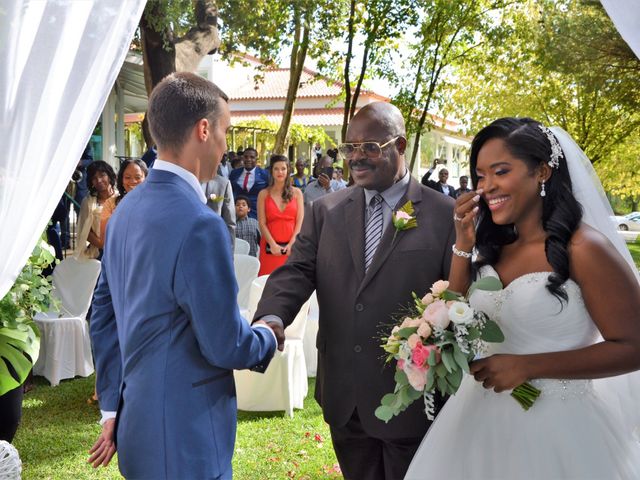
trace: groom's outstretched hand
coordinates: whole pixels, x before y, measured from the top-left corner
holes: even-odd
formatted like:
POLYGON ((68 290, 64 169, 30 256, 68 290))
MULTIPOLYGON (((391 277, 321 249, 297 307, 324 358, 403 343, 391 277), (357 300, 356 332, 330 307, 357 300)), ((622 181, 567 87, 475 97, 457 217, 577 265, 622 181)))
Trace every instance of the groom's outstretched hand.
POLYGON ((116 449, 114 440, 115 428, 115 418, 111 418, 104 421, 102 431, 97 440, 89 451, 90 457, 87 462, 90 463, 96 468, 101 465, 106 467, 115 453, 116 449))
POLYGON ((284 329, 280 323, 276 322, 260 320, 258 320, 252 323, 255 325, 259 323, 264 324, 271 328, 274 333, 276 337, 277 343, 277 347, 279 351, 283 351, 284 347, 285 338, 284 329))

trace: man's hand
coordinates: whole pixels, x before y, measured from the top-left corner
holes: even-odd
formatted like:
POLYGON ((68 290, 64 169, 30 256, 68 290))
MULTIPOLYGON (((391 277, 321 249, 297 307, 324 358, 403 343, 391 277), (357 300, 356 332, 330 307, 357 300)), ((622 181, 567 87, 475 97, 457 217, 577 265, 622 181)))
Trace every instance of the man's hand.
POLYGON ((91 463, 95 469, 96 468, 101 465, 105 467, 109 464, 116 451, 115 443, 114 442, 115 418, 110 418, 104 422, 101 433, 89 452, 90 456, 87 463, 91 463))
POLYGON ((323 173, 318 176, 318 181, 321 186, 327 191, 330 187, 330 181, 329 176, 323 173))
POLYGON ((279 351, 283 351, 284 347, 285 337, 284 330, 282 326, 275 322, 266 322, 262 320, 258 320, 253 322, 252 326, 259 324, 265 325, 272 329, 276 337, 277 341, 277 347, 279 351))

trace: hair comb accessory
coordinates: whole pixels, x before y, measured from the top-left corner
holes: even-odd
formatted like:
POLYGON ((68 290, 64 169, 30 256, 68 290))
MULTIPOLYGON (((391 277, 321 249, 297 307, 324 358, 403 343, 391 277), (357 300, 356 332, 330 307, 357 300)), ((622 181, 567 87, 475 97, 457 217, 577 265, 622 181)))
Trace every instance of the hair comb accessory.
POLYGON ((559 168, 560 158, 565 158, 561 147, 557 139, 553 133, 550 129, 543 125, 539 124, 538 126, 541 131, 546 135, 550 143, 551 148, 551 152, 550 159, 547 163, 552 168, 557 169, 559 168))

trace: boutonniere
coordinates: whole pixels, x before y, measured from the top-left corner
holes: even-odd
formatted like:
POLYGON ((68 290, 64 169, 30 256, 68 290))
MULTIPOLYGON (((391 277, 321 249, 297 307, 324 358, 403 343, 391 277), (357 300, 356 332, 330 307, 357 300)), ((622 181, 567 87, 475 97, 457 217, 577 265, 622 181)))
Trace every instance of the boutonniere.
POLYGON ((392 221, 395 229, 394 236, 394 240, 398 232, 414 228, 418 226, 417 220, 415 216, 415 212, 411 201, 408 201, 399 209, 393 213, 392 221))
POLYGON ((218 203, 223 201, 224 200, 224 196, 220 195, 212 194, 209 195, 209 200, 215 203, 218 203))

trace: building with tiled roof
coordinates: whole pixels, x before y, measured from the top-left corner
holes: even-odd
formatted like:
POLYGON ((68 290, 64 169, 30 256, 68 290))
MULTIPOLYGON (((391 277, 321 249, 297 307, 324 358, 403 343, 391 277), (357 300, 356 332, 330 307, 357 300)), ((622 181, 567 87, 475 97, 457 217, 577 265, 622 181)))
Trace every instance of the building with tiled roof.
MULTIPOLYGON (((232 125, 237 125, 247 121, 265 118, 278 126, 281 122, 287 93, 290 69, 266 67, 256 58, 246 55, 239 61, 232 64, 213 56, 205 57, 199 68, 199 73, 217 83, 228 94, 232 125)), ((343 89, 343 84, 326 78, 306 67, 302 73, 293 115, 292 123, 308 126, 322 127, 335 144, 339 143, 343 119, 343 103, 340 99, 343 89)), ((432 116, 437 127, 423 136, 421 151, 426 154, 414 173, 420 174, 427 169, 432 158, 446 158, 451 177, 455 179, 464 172, 470 140, 460 132, 460 126, 457 122, 432 116)), ((375 101, 391 101, 388 97, 364 88, 359 95, 358 108, 375 101)), ((310 146, 303 143, 297 151, 300 156, 311 150, 310 146)))

